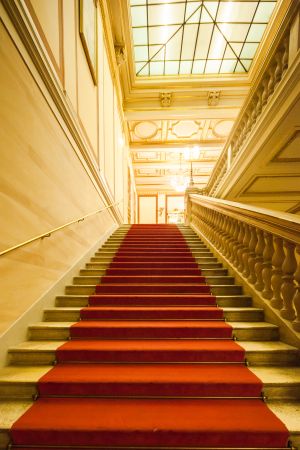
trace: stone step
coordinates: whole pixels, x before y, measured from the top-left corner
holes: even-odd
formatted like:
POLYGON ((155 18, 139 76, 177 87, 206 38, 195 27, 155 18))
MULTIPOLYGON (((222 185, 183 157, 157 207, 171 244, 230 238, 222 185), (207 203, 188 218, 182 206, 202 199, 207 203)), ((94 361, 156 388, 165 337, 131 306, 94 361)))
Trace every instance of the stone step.
MULTIPOLYGON (((266 341, 278 339, 278 326, 264 322, 229 322, 227 323, 233 327, 233 334, 236 339, 240 341, 259 341, 261 340, 266 341)), ((29 338, 32 340, 68 340, 70 337, 70 327, 76 322, 40 322, 29 326, 29 338)), ((119 321, 117 320, 113 323, 119 322, 121 327, 125 321, 119 321)), ((103 325, 106 329, 107 320, 103 320, 103 325)), ((133 325, 139 321, 130 321, 133 325)), ((182 321, 182 325, 183 327, 186 321, 182 321)), ((149 321, 149 325, 154 322, 153 321, 149 321)), ((163 321, 158 321, 163 325, 163 321)), ((136 339, 141 339, 138 335, 136 339)))
MULTIPOLYGON (((138 240, 126 240, 126 243, 130 244, 132 246, 138 245, 139 246, 143 244, 143 243, 147 245, 156 243, 156 245, 159 247, 161 243, 163 245, 167 243, 171 245, 172 247, 172 243, 176 244, 180 244, 180 242, 176 242, 172 240, 162 239, 162 241, 157 243, 154 240, 153 241, 145 240, 140 239, 142 240, 136 239, 138 240)), ((191 239, 186 239, 182 241, 182 244, 187 244, 190 246, 198 246, 202 248, 208 248, 203 242, 198 239, 190 238, 191 239)), ((105 243, 102 248, 105 246, 118 246, 123 242, 123 238, 109 238, 105 243)))
MULTIPOLYGON (((212 256, 201 256, 203 257, 197 256, 196 255, 195 260, 198 264, 201 267, 199 268, 203 267, 203 263, 218 263, 218 261, 216 257, 212 256)), ((104 255, 91 257, 90 263, 91 262, 100 262, 107 263, 109 264, 115 256, 116 255, 113 254, 109 255, 104 255)), ((132 261, 136 261, 138 259, 133 256, 131 259, 132 261)), ((157 261, 154 256, 152 261, 157 261)), ((128 258, 127 262, 130 262, 130 258, 129 260, 128 258)))
MULTIPOLYGON (((228 295, 232 294, 234 295, 243 293, 242 292, 242 287, 237 285, 214 285, 212 286, 211 287, 211 291, 213 295, 228 295)), ((68 285, 70 286, 66 286, 65 291, 66 294, 91 295, 95 293, 95 285, 68 285)))
MULTIPOLYGON (((250 296, 239 294, 241 295, 221 295, 217 296, 217 304, 221 307, 248 307, 252 305, 252 300, 250 296)), ((56 297, 56 303, 55 301, 57 307, 83 307, 88 306, 89 300, 89 295, 62 295, 56 297)))
MULTIPOLYGON (((85 265, 86 269, 105 269, 110 265, 111 261, 110 259, 109 261, 103 262, 90 262, 85 265)), ((213 263, 207 262, 209 263, 202 263, 201 266, 201 270, 210 269, 219 269, 226 270, 226 274, 227 273, 227 269, 223 269, 222 264, 218 262, 211 262, 213 263)), ((144 267, 142 263, 140 263, 140 267, 144 267)), ((176 265, 173 266, 176 267, 176 265)))
POLYGON ((250 370, 263 381, 263 394, 267 397, 267 401, 272 400, 286 399, 291 400, 300 400, 300 367, 265 367, 250 367, 250 370))
MULTIPOLYGON (((215 268, 211 269, 202 269, 201 271, 201 275, 206 276, 227 276, 228 270, 223 268, 215 268)), ((80 270, 80 276, 86 276, 84 277, 91 276, 95 276, 100 277, 106 274, 106 268, 102 268, 100 269, 84 269, 80 270)), ((159 275, 163 275, 164 271, 163 270, 158 268, 157 271, 159 271, 159 275)), ((143 273, 137 273, 137 275, 141 274, 143 273)), ((135 271, 134 267, 132 270, 135 271)), ((150 268, 149 271, 151 270, 150 268)))
MULTIPOLYGON (((112 249, 110 250, 102 249, 99 251, 95 252, 95 257, 111 257, 115 256, 117 248, 116 250, 112 249)), ((194 250, 193 249, 192 254, 195 258, 202 257, 213 257, 213 255, 209 250, 205 249, 203 249, 198 250, 194 250)), ((119 256, 143 256, 145 255, 143 253, 139 253, 139 250, 135 251, 134 250, 130 251, 125 250, 127 251, 122 255, 119 256)), ((148 256, 156 257, 161 255, 161 251, 159 250, 155 250, 155 252, 150 251, 144 253, 148 256)), ((177 257, 181 257, 182 252, 168 252, 170 253, 166 255, 173 257, 173 253, 177 253, 176 254, 177 257)), ((183 255, 186 256, 186 253, 183 255)))
MULTIPOLYGON (((278 415, 286 426, 290 433, 290 437, 294 449, 300 445, 299 418, 300 402, 291 402, 287 403, 279 402, 272 402, 268 404, 277 416, 278 415), (294 414, 296 410, 297 414, 294 414)), ((0 416, 7 417, 1 428, 0 435, 0 450, 7 449, 10 441, 9 430, 14 422, 31 406, 31 402, 25 402, 18 400, 9 403, 7 402, 0 406, 0 416)), ((238 448, 233 448, 230 450, 246 450, 240 447, 238 448)), ((258 450, 270 450, 270 448, 262 448, 258 450)), ((96 450, 95 447, 89 447, 90 450, 96 450)), ((82 447, 83 450, 88 450, 87 446, 85 449, 82 447)), ((127 450, 125 446, 123 450, 127 450)), ((176 450, 175 448, 168 450, 176 450)), ((111 450, 108 447, 107 450, 111 450)), ((137 447, 136 450, 140 450, 137 447)))
MULTIPOLYGON (((91 285, 95 286, 101 283, 101 277, 97 276, 78 276, 73 278, 73 281, 74 285, 91 285)), ((211 285, 220 285, 218 284, 226 285, 230 285, 234 284, 234 278, 229 276, 219 276, 216 275, 212 276, 206 276, 206 282, 211 285)), ((148 282, 151 282, 150 278, 148 282)))
MULTIPOLYGON (((245 351, 246 358, 250 366, 297 366, 299 363, 299 353, 298 349, 294 347, 279 341, 243 341, 238 343, 245 351)), ((15 365, 51 365, 56 361, 55 350, 66 342, 65 340, 59 341, 45 341, 26 341, 9 349, 8 353, 10 364, 15 365)))
MULTIPOLYGON (((41 377, 49 371, 54 366, 48 365, 43 366, 9 366, 0 370, 0 403, 2 399, 12 400, 19 399, 30 400, 38 394, 37 383, 41 377)), ((252 367, 249 369, 263 381, 263 392, 268 401, 277 400, 300 400, 300 367, 280 367, 265 366, 261 367, 252 367)), ((159 365, 157 367, 159 371, 159 365)))
MULTIPOLYGON (((224 312, 224 316, 227 321, 256 322, 262 321, 264 316, 263 309, 255 308, 232 308, 228 307, 223 309, 224 312)), ((44 311, 44 316, 43 320, 57 322, 61 321, 76 322, 80 320, 80 307, 58 307, 54 308, 49 308, 44 311)), ((104 307, 106 311, 107 309, 115 311, 116 317, 118 316, 117 311, 123 307, 104 307)), ((139 307, 132 307, 132 309, 139 310, 139 307)), ((151 310, 155 310, 157 308, 152 306, 151 310)), ((176 307, 172 308, 176 310, 176 307)))

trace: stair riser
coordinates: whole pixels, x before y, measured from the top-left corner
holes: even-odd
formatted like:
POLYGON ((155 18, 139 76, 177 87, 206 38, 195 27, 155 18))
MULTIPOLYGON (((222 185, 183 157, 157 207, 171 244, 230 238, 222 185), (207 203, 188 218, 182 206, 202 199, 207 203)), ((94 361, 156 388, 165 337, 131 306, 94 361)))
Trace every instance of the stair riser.
MULTIPOLYGON (((75 296, 77 295, 71 296, 60 296, 56 298, 56 307, 84 307, 88 306, 89 299, 89 295, 75 296)), ((246 296, 242 296, 236 295, 238 296, 217 296, 217 304, 221 307, 244 307, 251 306, 251 298, 246 296)))
MULTIPOLYGON (((93 262, 103 263, 108 265, 113 261, 114 257, 114 255, 108 256, 98 256, 92 257, 90 261, 93 262)), ((202 267, 203 263, 218 263, 219 265, 217 258, 213 257, 197 257, 199 256, 195 257, 195 261, 198 263, 200 267, 202 267)), ((131 257, 132 258, 123 259, 123 261, 116 260, 115 262, 127 262, 127 263, 139 261, 142 262, 149 262, 150 259, 146 257, 145 258, 141 258, 131 257)), ((166 258, 162 260, 157 260, 157 258, 153 257, 151 259, 152 262, 174 262, 174 257, 166 258)), ((184 260, 179 258, 177 262, 184 262, 184 260)))
MULTIPOLYGON (((235 282, 233 277, 223 276, 215 276, 209 277, 210 276, 206 277, 206 283, 212 285, 231 285, 235 282)), ((101 284, 101 277, 95 277, 84 276, 80 277, 75 277, 74 280, 74 285, 91 285, 95 286, 99 284, 101 284)), ((178 278, 173 281, 176 283, 181 283, 179 276, 178 278)), ((126 279, 120 281, 120 283, 126 283, 126 279)), ((133 280, 127 284, 129 284, 134 282, 133 280)), ((142 281, 142 283, 147 283, 147 281, 142 281)), ((192 281, 187 281, 188 283, 192 283, 192 281)), ((149 283, 151 283, 151 281, 149 278, 149 283)), ((196 280, 195 280, 194 282, 200 282, 196 280)), ((111 282, 114 283, 114 281, 111 282)))
MULTIPOLYGON (((84 269, 80 271, 80 276, 85 276, 85 277, 89 276, 93 277, 94 276, 100 277, 105 275, 107 270, 103 269, 84 269)), ((217 269, 201 269, 201 275, 206 276, 227 276, 227 270, 225 269, 219 269, 215 268, 217 269)), ((133 269, 130 271, 130 275, 143 275, 144 272, 142 270, 140 271, 133 269)), ((164 271, 158 268, 157 269, 157 273, 155 274, 164 275, 164 271)), ((149 272, 152 271, 150 267, 149 272)), ((169 271, 172 271, 171 267, 169 271)), ((127 272, 126 275, 128 274, 127 272)))
POLYGON ((37 383, 21 383, 17 382, 3 383, 0 382, 0 399, 6 399, 11 400, 16 399, 31 400, 38 392, 37 383))
MULTIPOLYGON (((230 285, 224 285, 220 286, 213 286, 211 287, 211 291, 213 295, 228 295, 233 294, 233 295, 242 293, 242 289, 240 286, 230 285)), ((91 295, 95 293, 95 287, 93 286, 77 285, 75 286, 67 286, 66 289, 66 294, 85 295, 91 295)))
MULTIPOLYGON (((246 358, 250 365, 257 366, 269 365, 282 366, 292 366, 298 364, 298 353, 295 351, 288 351, 273 352, 265 352, 253 351, 245 353, 246 358)), ((15 365, 52 365, 56 358, 55 351, 28 351, 26 352, 18 350, 14 351, 10 350, 9 353, 10 362, 15 365)), ((142 355, 140 355, 138 363, 142 363, 143 361, 142 355)), ((179 361, 174 356, 173 362, 184 362, 183 360, 179 361)), ((116 355, 114 362, 119 362, 116 355)))
MULTIPOLYGON (((211 269, 215 269, 224 270, 227 274, 227 269, 223 269, 221 263, 216 262, 214 263, 202 263, 201 266, 201 270, 211 269)), ((109 266, 111 262, 107 262, 106 264, 102 262, 96 262, 92 263, 87 263, 86 266, 87 269, 100 269, 104 270, 105 269, 109 266)), ((166 267, 170 268, 177 265, 169 264, 168 266, 166 262, 165 267, 166 267)), ((127 263, 123 264, 122 263, 122 267, 128 267, 127 263)), ((136 264, 137 268, 142 266, 142 265, 138 263, 136 264)), ((132 265, 129 266, 132 267, 132 265)))
MULTIPOLYGON (((44 314, 44 320, 50 322, 78 322, 80 319, 80 311, 62 311, 58 308, 54 311, 46 311, 44 314)), ((263 321, 263 312, 252 311, 228 312, 224 311, 224 316, 227 321, 252 322, 259 321, 263 321)), ((105 320, 125 320, 124 318, 119 316, 117 312, 112 312, 109 318, 105 317, 105 320)), ((182 312, 178 312, 178 317, 168 317, 166 316, 164 320, 178 320, 183 319, 182 312)), ((193 319, 197 318, 195 314, 193 319)), ((134 317, 135 320, 139 320, 137 319, 134 317)), ((151 320, 151 318, 148 319, 151 320)))
MULTIPOLYGON (((129 336, 124 339, 139 339, 144 338, 149 339, 153 338, 160 339, 171 339, 175 338, 182 339, 198 339, 209 338, 209 335, 201 330, 189 330, 187 331, 183 328, 175 330, 161 330, 154 331, 151 329, 145 331, 133 330, 123 331, 117 334, 117 330, 111 329, 113 330, 96 331, 96 338, 93 333, 81 339, 95 338, 96 339, 123 339, 123 336, 129 336)), ((278 333, 277 329, 260 328, 258 329, 233 329, 234 336, 240 341, 268 341, 278 339, 278 333)), ((38 328, 30 327, 29 332, 30 339, 35 340, 68 340, 70 337, 70 328, 68 327, 54 328, 48 327, 46 323, 44 328, 38 328)), ((226 336, 221 332, 215 332, 215 338, 229 338, 232 333, 228 331, 226 336)))
MULTIPOLYGON (((18 399, 19 400, 30 400, 38 394, 37 382, 28 383, 14 382, 10 382, 8 383, 0 383, 0 398, 10 400, 18 399)), ((264 384, 263 391, 268 400, 300 400, 300 385, 298 384, 277 386, 269 386, 268 384, 264 384)), ((104 396, 110 395, 113 397, 124 395, 121 384, 116 385, 112 383, 111 391, 109 394, 106 389, 104 396)), ((132 387, 130 396, 143 396, 141 386, 137 385, 132 387)), ((158 396, 164 396, 166 391, 164 386, 160 388, 159 385, 156 394, 158 396)), ((168 385, 169 390, 174 389, 172 396, 178 397, 178 388, 175 384, 175 387, 168 385)), ((198 393, 194 391, 189 393, 192 396, 197 396, 198 393)), ((98 395, 101 396, 101 389, 97 386, 96 388, 99 393, 98 395)), ((144 390, 146 393, 148 389, 146 385, 144 390)), ((79 395, 83 393, 81 388, 79 395)), ((225 392, 223 396, 227 396, 225 392)))
MULTIPOLYGON (((167 252, 160 251, 155 249, 154 251, 149 250, 141 252, 138 250, 118 250, 118 256, 121 257, 147 256, 152 257, 157 257, 159 258, 162 254, 169 257, 174 257, 172 256, 181 257, 182 254, 185 258, 186 256, 201 257, 213 257, 213 255, 210 251, 204 250, 191 251, 189 256, 186 249, 182 251, 176 250, 172 251, 171 249, 167 252)), ((105 256, 106 257, 112 257, 116 255, 117 251, 111 250, 103 250, 105 249, 95 252, 95 257, 105 256)))

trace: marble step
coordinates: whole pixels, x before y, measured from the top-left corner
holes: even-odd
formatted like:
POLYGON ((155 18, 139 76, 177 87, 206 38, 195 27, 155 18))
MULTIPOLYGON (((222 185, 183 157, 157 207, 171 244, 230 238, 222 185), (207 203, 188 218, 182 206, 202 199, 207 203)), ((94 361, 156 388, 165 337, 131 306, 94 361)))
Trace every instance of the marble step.
MULTIPOLYGON (((227 276, 228 270, 223 268, 215 268, 211 269, 202 269, 201 271, 201 275, 206 276, 227 276)), ((100 277, 106 274, 106 268, 102 268, 100 269, 84 269, 80 270, 80 276, 86 276, 84 277, 91 276, 95 276, 100 277)), ((158 269, 159 273, 155 274, 157 275, 158 274, 163 275, 164 271, 159 268, 158 269)), ((142 273, 137 273, 138 275, 142 275, 142 273)), ((132 270, 135 271, 134 267, 132 270)), ((151 271, 151 269, 148 270, 151 271)))
MULTIPOLYGON (((239 294, 241 295, 221 295, 217 296, 217 304, 221 307, 248 307, 252 305, 252 300, 250 296, 239 294)), ((89 295, 62 295, 56 297, 56 301, 55 303, 57 307, 83 307, 88 306, 89 299, 89 295)))
MULTIPOLYGON (((212 275, 214 276, 206 276, 206 280, 207 284, 212 285, 230 285, 234 284, 234 278, 226 275, 224 276, 212 275)), ((91 285, 95 286, 101 283, 101 277, 97 276, 78 276, 73 278, 73 281, 74 285, 91 285)), ((149 278, 149 282, 151 282, 150 280, 149 278)), ((116 278, 118 277, 117 275, 116 278)))
MULTIPOLYGON (((38 394, 37 383, 42 376, 50 370, 54 366, 48 365, 43 366, 10 366, 0 369, 0 400, 7 399, 11 400, 18 399, 30 400, 38 394)), ((268 401, 277 400, 300 400, 300 367, 266 367, 252 367, 249 369, 263 381, 263 392, 268 401)))
MULTIPOLYGON (((213 257, 213 253, 210 251, 206 249, 199 249, 195 250, 192 250, 192 255, 195 257, 213 257)), ((117 249, 111 249, 101 248, 101 250, 97 251, 94 256, 96 257, 101 256, 108 256, 106 257, 114 256, 116 253, 117 249)), ((139 252, 139 250, 126 250, 122 256, 131 256, 131 254, 135 256, 140 255, 138 256, 143 256, 145 252, 139 252)), ((148 257, 153 256, 161 255, 162 251, 158 249, 154 250, 156 251, 149 250, 149 253, 145 251, 146 252, 148 257)), ((173 256, 173 253, 176 253, 176 256, 180 256, 185 252, 175 252, 171 251, 167 256, 173 256)), ((186 256, 186 253, 183 255, 186 256)))
MULTIPOLYGON (((238 344, 245 349, 246 360, 250 366, 295 366, 299 365, 299 349, 279 341, 242 341, 238 344)), ((27 341, 13 347, 8 350, 9 363, 13 365, 52 365, 56 359, 55 353, 56 349, 65 343, 65 340, 58 341, 52 340, 40 341, 27 341)))
MULTIPOLYGON (((278 339, 279 336, 278 331, 278 327, 272 324, 265 322, 226 322, 233 327, 233 336, 239 341, 257 341, 262 340, 266 341, 278 339)), ((70 338, 70 327, 76 322, 48 322, 44 321, 28 326, 29 336, 30 340, 66 340, 70 338)), ((121 328, 125 321, 117 320, 113 323, 119 322, 121 328)), ((104 319, 103 326, 107 325, 108 321, 104 319)), ((129 321, 133 325, 139 321, 129 321)), ((186 321, 182 321, 183 327, 186 321)), ((163 321, 158 321, 163 325, 163 321)), ((149 326, 152 321, 149 321, 149 326)), ((135 338, 139 340, 139 337, 135 338)))
MULTIPOLYGON (((86 269, 105 269, 110 265, 111 261, 110 259, 109 261, 103 262, 90 262, 85 264, 86 269)), ((202 263, 201 266, 201 270, 212 269, 219 269, 226 270, 226 274, 228 270, 223 268, 221 263, 217 262, 211 262, 213 263, 207 262, 209 263, 202 263)), ((176 267, 176 265, 173 266, 176 267)), ((142 263, 141 266, 142 268, 142 263)))
MULTIPOLYGON (((202 266, 203 268, 203 263, 218 263, 218 261, 216 257, 212 256, 197 256, 196 255, 195 260, 201 268, 202 266)), ((108 255, 101 254, 103 255, 99 256, 92 256, 90 262, 95 262, 110 263, 114 257, 115 253, 108 255)), ((154 256, 152 261, 157 261, 154 256)), ((132 259, 133 261, 137 261, 136 260, 133 256, 132 259)))
MULTIPOLYGON (((223 308, 224 316, 227 321, 254 322, 262 321, 264 316, 263 309, 255 308, 223 308)), ((58 307, 54 308, 49 308, 44 311, 43 321, 50 321, 57 322, 61 321, 76 322, 80 320, 80 307, 58 307)), ((114 308, 110 307, 105 307, 105 309, 116 311, 116 318, 117 316, 118 309, 123 309, 119 307, 114 308)), ((137 306, 135 309, 136 310, 140 309, 137 306)), ((155 307, 149 309, 155 310, 155 307)))
MULTIPOLYGON (((211 291, 213 295, 228 295, 233 294, 231 295, 241 294, 242 292, 242 287, 237 285, 212 285, 211 287, 211 291)), ((65 287, 65 292, 67 294, 90 295, 94 294, 95 290, 95 285, 70 285, 65 287)))
MULTIPOLYGON (((158 247, 162 244, 163 245, 167 243, 168 244, 172 246, 173 242, 175 246, 175 244, 180 244, 180 242, 176 242, 172 240, 163 239, 162 242, 157 243, 154 241, 139 239, 141 240, 138 239, 134 240, 126 240, 126 243, 130 244, 132 246, 138 245, 139 246, 143 244, 152 244, 156 243, 158 247)), ((196 239, 190 238, 192 239, 186 239, 181 243, 194 247, 196 246, 202 248, 209 248, 201 241, 198 240, 200 239, 196 239)), ((110 238, 106 241, 105 242, 102 248, 106 246, 110 246, 117 247, 123 242, 123 237, 121 238, 110 238)))

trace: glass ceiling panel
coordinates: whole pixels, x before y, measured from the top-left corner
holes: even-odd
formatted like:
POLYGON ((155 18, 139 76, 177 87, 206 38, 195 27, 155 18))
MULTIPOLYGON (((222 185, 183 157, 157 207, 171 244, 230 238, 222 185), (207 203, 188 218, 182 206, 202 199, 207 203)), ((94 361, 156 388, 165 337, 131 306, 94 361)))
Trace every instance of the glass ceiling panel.
POLYGON ((136 76, 165 76, 229 73, 244 73, 248 71, 276 4, 276 0, 174 0, 130 0, 132 32, 135 61, 136 76))

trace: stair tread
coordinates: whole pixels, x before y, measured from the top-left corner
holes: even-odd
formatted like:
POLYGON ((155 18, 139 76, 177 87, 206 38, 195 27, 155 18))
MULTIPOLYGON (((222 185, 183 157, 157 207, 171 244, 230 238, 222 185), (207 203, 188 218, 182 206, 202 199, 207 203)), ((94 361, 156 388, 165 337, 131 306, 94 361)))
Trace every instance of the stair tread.
MULTIPOLYGON (((185 310, 190 309, 194 311, 200 311, 204 309, 214 309, 220 307, 216 306, 156 306, 102 306, 92 307, 97 309, 107 311, 109 310, 118 311, 122 310, 129 311, 135 310, 142 311, 171 310, 185 310)), ((219 309, 221 309, 225 312, 260 312, 264 310, 262 308, 250 307, 223 307, 219 309)), ((63 311, 78 312, 84 308, 80 307, 53 307, 43 310, 46 312, 56 312, 63 311)))
MULTIPOLYGON (((105 320, 90 320, 92 321, 85 320, 80 322, 81 324, 88 323, 92 325, 98 324, 106 328, 117 326, 123 327, 126 326, 154 326, 164 326, 168 327, 177 326, 185 326, 189 327, 206 326, 214 324, 218 326, 225 324, 232 326, 233 329, 237 328, 239 329, 264 328, 277 329, 277 326, 266 322, 225 322, 222 320, 185 320, 148 320, 109 320, 109 323, 105 320)), ((78 322, 72 322, 66 321, 62 322, 52 321, 43 321, 41 322, 37 322, 29 326, 29 328, 68 328, 78 322)))
POLYGON ((134 446, 146 440, 148 444, 156 446, 159 442, 164 446, 182 445, 187 436, 191 436, 188 441, 193 445, 204 438, 210 447, 216 446, 221 436, 222 447, 229 442, 240 442, 241 438, 247 442, 268 442, 269 435, 278 442, 278 447, 285 447, 288 436, 287 432, 279 421, 265 406, 261 400, 233 400, 215 399, 211 400, 163 399, 158 400, 146 399, 48 399, 44 398, 35 403, 27 415, 22 418, 17 430, 13 430, 12 434, 16 445, 23 436, 31 442, 38 444, 46 440, 47 444, 66 442, 72 445, 74 437, 79 444, 86 442, 86 434, 80 435, 80 430, 88 434, 94 445, 121 445, 134 446), (62 430, 60 417, 64 417, 64 426, 62 430), (36 432, 32 435, 32 427, 36 432), (103 438, 102 430, 106 432, 103 438), (108 430, 112 433, 107 435, 108 430))
MULTIPOLYGON (((150 381, 155 379, 159 379, 169 375, 172 378, 176 378, 179 373, 186 373, 190 378, 194 376, 196 381, 201 373, 203 366, 198 364, 181 364, 181 365, 169 363, 170 364, 149 365, 137 364, 89 364, 99 371, 103 369, 104 375, 112 368, 116 370, 109 375, 118 379, 126 375, 130 380, 136 376, 141 378, 149 376, 150 381), (132 372, 133 367, 138 372, 132 372)), ((250 370, 262 381, 264 385, 277 385, 300 384, 300 366, 283 367, 270 366, 263 366, 261 367, 250 367, 250 370)), ((50 365, 48 366, 6 366, 0 370, 0 383, 35 383, 45 374, 54 367, 50 365)), ((212 363, 207 366, 214 366, 217 370, 221 365, 212 363)), ((94 375, 93 370, 90 374, 91 379, 92 378, 100 375, 94 375)), ((231 370, 233 365, 229 365, 231 370)), ((69 369, 71 372, 71 363, 69 369)), ((227 364, 225 362, 222 367, 227 364)))
MULTIPOLYGON (((247 352, 257 351, 263 353, 267 351, 275 352, 290 351, 298 353, 300 351, 295 347, 284 343, 280 341, 243 341, 239 342, 239 346, 243 348, 247 352)), ((55 351, 59 347, 67 342, 66 340, 54 341, 42 341, 25 341, 15 346, 10 348, 9 351, 55 351)), ((148 346, 151 341, 150 347, 154 345, 154 342, 159 345, 163 342, 167 345, 174 341, 164 340, 144 340, 140 339, 140 340, 113 341, 113 340, 102 342, 118 342, 122 346, 127 344, 132 345, 135 343, 143 342, 143 344, 147 343, 148 346)), ((179 343, 179 344, 186 341, 174 340, 179 343)), ((189 339, 188 343, 192 342, 189 339)))

